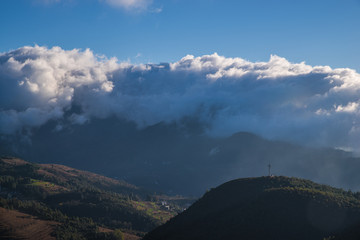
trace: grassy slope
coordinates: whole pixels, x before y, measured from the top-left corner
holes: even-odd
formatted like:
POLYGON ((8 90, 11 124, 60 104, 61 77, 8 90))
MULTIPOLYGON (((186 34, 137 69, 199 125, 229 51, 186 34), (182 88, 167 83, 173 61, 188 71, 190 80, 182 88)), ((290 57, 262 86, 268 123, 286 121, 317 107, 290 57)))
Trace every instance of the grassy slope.
POLYGON ((40 239, 49 240, 53 240, 56 238, 50 235, 53 233, 58 223, 53 221, 47 221, 39 219, 31 215, 22 213, 18 211, 6 209, 0 207, 0 239, 23 239, 36 240, 40 239))
MULTIPOLYGON (((134 234, 141 236, 144 232, 148 231, 166 221, 173 216, 181 209, 174 201, 172 210, 164 209, 159 202, 167 197, 154 196, 151 192, 146 191, 128 183, 109 178, 96 174, 71 168, 63 165, 45 164, 33 164, 20 159, 4 157, 0 159, 0 183, 2 187, 0 194, 4 198, 15 198, 21 201, 31 200, 42 204, 47 207, 60 211, 64 215, 76 217, 84 217, 92 219, 97 225, 112 229, 120 228, 128 239, 134 238, 134 234)), ((14 206, 14 203, 9 201, 5 204, 14 206)), ((22 211, 28 211, 29 207, 23 207, 22 211)), ((21 204, 15 203, 16 207, 21 204)))
POLYGON ((300 179, 283 177, 260 177, 234 180, 226 183, 208 192, 187 210, 145 236, 145 240, 198 239, 271 239, 277 240, 286 239, 316 239, 320 240, 341 231, 346 228, 360 222, 360 202, 358 194, 353 193, 300 179))

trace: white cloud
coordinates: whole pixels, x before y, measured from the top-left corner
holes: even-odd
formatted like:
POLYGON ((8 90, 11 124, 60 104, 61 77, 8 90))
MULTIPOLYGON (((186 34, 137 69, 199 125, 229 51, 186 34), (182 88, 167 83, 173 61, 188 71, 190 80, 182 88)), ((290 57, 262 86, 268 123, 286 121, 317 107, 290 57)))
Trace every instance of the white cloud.
POLYGON ((0 132, 8 133, 26 127, 31 127, 38 126, 51 119, 62 117, 64 111, 72 104, 75 91, 79 92, 83 89, 94 94, 105 94, 112 91, 113 86, 111 81, 108 81, 107 73, 117 67, 116 60, 112 59, 105 62, 99 61, 89 49, 82 52, 76 49, 71 51, 65 51, 58 47, 50 49, 36 46, 34 47, 26 47, 7 53, 0 55, 0 83, 1 89, 0 104, 0 119, 1 125, 0 132))
POLYGON ((127 63, 118 63, 116 59, 97 57, 89 50, 81 51, 76 49, 69 51, 56 47, 49 49, 41 46, 21 48, 13 51, 0 54, 0 134, 11 134, 42 125, 50 120, 64 120, 76 124, 85 124, 93 118, 105 118, 113 115, 136 122, 141 127, 150 125, 163 121, 167 122, 178 121, 187 116, 195 116, 209 127, 208 134, 227 135, 239 131, 250 131, 269 138, 276 138, 320 145, 356 148, 360 143, 360 104, 360 75, 352 69, 332 69, 327 66, 310 66, 303 63, 291 63, 285 59, 277 56, 272 56, 268 62, 252 62, 239 58, 228 58, 215 54, 196 57, 189 55, 177 62, 159 65, 134 65, 127 63), (74 105, 79 110, 73 113, 74 105))
POLYGON ((337 112, 341 112, 354 113, 358 111, 359 111, 359 103, 355 102, 350 102, 345 106, 340 105, 336 107, 335 111, 337 112))
MULTIPOLYGON (((153 2, 153 0, 98 0, 98 1, 107 3, 108 4, 112 6, 117 8, 121 8, 127 11, 138 12, 146 11, 146 10, 153 13, 160 13, 162 10, 162 8, 150 8, 153 2)), ((36 3, 45 4, 45 5, 63 2, 68 1, 72 1, 70 0, 32 0, 36 3)))
POLYGON ((113 6, 122 8, 126 10, 134 10, 141 11, 145 10, 151 5, 152 1, 153 0, 106 0, 107 3, 113 6))

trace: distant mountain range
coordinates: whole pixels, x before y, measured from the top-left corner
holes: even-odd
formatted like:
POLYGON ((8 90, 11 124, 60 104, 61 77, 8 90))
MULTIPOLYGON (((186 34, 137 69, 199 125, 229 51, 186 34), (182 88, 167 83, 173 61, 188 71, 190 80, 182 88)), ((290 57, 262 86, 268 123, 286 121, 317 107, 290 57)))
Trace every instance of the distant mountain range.
POLYGON ((360 239, 360 194, 314 183, 310 181, 296 178, 280 177, 260 177, 233 180, 209 191, 188 209, 146 235, 143 240, 196 240, 200 239, 213 240, 223 239, 232 240, 238 239, 247 240, 324 240, 336 239, 349 240, 360 239))
POLYGON ((359 190, 360 175, 356 169, 360 169, 360 159, 345 151, 328 148, 315 148, 302 146, 286 142, 265 139, 250 133, 240 132, 228 137, 214 137, 206 134, 206 126, 199 124, 196 120, 186 119, 180 123, 160 123, 140 130, 134 123, 114 118, 106 119, 93 119, 88 123, 81 125, 71 125, 63 124, 61 131, 56 130, 58 122, 50 122, 39 128, 33 130, 30 136, 25 135, 10 139, 1 139, 0 152, 39 163, 52 163, 61 164, 124 180, 128 182, 157 192, 161 192, 172 195, 180 194, 190 196, 199 196, 208 189, 235 178, 268 175, 267 165, 271 162, 273 174, 299 177, 347 189, 359 190))

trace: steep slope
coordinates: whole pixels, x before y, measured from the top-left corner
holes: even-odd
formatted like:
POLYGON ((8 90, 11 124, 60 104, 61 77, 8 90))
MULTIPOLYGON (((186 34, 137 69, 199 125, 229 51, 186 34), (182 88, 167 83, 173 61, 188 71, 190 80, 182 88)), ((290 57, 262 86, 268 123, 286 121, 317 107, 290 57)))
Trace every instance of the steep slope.
POLYGON ((208 192, 187 210, 146 235, 143 240, 202 239, 271 239, 275 240, 296 239, 319 240, 342 231, 360 222, 360 202, 359 195, 323 185, 316 184, 310 181, 293 178, 281 177, 261 177, 257 178, 238 179, 226 183, 208 192))
POLYGON ((0 157, 0 207, 12 209, 38 217, 42 220, 55 221, 61 223, 56 227, 57 236, 64 234, 77 226, 81 228, 75 231, 83 232, 79 234, 86 238, 99 237, 99 226, 111 229, 119 229, 130 234, 142 235, 172 217, 185 207, 180 204, 186 204, 187 199, 179 197, 160 196, 125 182, 61 165, 51 164, 36 164, 12 157, 0 157), (166 207, 162 205, 166 201, 166 207))
POLYGON ((53 240, 57 239, 51 234, 55 231, 55 228, 58 223, 51 221, 41 220, 31 215, 22 213, 18 211, 6 209, 0 207, 0 240, 18 239, 39 240, 37 239, 49 240, 53 240))

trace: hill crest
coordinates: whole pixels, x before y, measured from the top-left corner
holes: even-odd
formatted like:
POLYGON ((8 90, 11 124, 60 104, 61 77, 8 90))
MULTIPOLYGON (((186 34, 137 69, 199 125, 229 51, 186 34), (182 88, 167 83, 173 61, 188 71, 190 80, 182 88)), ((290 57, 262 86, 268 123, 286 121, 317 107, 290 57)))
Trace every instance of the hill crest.
POLYGON ((264 177, 236 179, 225 183, 207 192, 187 210, 146 235, 144 240, 199 239, 272 239, 276 240, 287 239, 317 239, 321 240, 326 237, 334 235, 360 222, 360 201, 359 194, 297 178, 280 177, 264 177))

